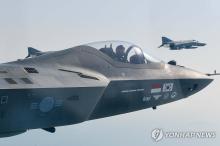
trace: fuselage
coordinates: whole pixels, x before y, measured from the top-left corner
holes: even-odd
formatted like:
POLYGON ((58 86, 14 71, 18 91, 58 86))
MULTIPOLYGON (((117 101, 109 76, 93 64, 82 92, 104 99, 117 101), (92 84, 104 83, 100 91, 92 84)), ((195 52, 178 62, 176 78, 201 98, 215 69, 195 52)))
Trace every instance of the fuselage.
POLYGON ((114 60, 105 54, 89 46, 84 45, 64 50, 41 55, 33 58, 29 58, 3 64, 0 64, 0 137, 12 136, 24 132, 29 129, 47 128, 74 124, 90 120, 107 117, 139 110, 154 107, 185 98, 199 91, 208 85, 212 80, 203 74, 184 67, 170 65, 163 62, 150 62, 143 64, 133 64, 118 62, 114 60))
POLYGON ((194 49, 198 47, 204 46, 206 45, 205 43, 201 43, 197 41, 193 40, 188 40, 184 41, 173 41, 166 44, 169 48, 170 47, 171 50, 175 50, 186 49, 194 49))

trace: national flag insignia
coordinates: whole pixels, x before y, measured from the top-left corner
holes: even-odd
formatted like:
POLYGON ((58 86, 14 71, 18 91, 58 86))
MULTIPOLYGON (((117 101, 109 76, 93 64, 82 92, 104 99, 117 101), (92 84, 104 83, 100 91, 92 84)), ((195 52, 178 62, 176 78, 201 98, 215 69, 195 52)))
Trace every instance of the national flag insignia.
POLYGON ((151 93, 160 93, 162 89, 161 84, 153 84, 151 88, 151 93))
POLYGON ((177 92, 172 92, 171 97, 171 98, 175 98, 177 96, 177 92))
POLYGON ((164 94, 164 98, 162 99, 166 99, 165 100, 169 98, 170 94, 168 92, 164 94))
POLYGON ((174 89, 173 88, 174 83, 165 83, 163 86, 163 92, 170 92, 174 89))

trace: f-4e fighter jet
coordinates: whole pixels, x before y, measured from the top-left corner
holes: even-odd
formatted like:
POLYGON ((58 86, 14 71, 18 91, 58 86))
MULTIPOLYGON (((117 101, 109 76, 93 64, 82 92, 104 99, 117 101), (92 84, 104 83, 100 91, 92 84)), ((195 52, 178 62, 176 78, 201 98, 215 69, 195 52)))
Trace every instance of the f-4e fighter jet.
POLYGON ((186 98, 200 91, 213 81, 210 76, 217 74, 204 74, 181 66, 168 64, 157 60, 145 53, 140 47, 126 42, 112 41, 101 42, 82 45, 60 51, 44 52, 29 48, 29 56, 24 59, 6 63, 0 64, 0 137, 5 137, 17 135, 31 129, 43 129, 51 133, 55 132, 55 127, 76 124, 86 121, 127 113, 148 108, 156 109, 157 106, 165 104, 186 98))
POLYGON ((174 41, 166 37, 162 37, 162 43, 159 47, 159 48, 164 46, 165 47, 169 47, 171 51, 172 50, 176 50, 187 49, 195 49, 199 47, 207 45, 204 43, 200 43, 199 41, 195 40, 188 40, 178 41, 174 41))

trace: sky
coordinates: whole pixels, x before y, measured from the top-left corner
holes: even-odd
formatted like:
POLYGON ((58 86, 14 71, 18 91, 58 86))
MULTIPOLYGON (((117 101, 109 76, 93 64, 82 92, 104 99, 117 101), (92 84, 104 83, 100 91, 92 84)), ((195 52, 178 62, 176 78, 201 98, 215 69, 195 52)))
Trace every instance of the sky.
MULTIPOLYGON (((219 57, 220 21, 220 0, 168 0, 164 1, 160 0, 113 0, 109 1, 97 0, 88 1, 82 0, 18 0, 0 0, 0 62, 2 63, 19 59, 27 56, 27 47, 31 46, 42 51, 47 51, 60 50, 95 41, 116 40, 121 40, 131 42, 141 46, 144 51, 166 62, 170 60, 176 60, 178 64, 206 73, 212 72, 215 70, 220 71, 219 57), (165 48, 157 48, 161 43, 161 36, 167 36, 174 40, 195 39, 207 43, 207 46, 194 50, 171 51, 165 48)), ((220 144, 220 121, 219 90, 220 81, 219 77, 214 77, 215 81, 202 91, 186 99, 160 106, 157 110, 147 109, 131 113, 97 120, 89 121, 83 123, 70 126, 59 127, 54 135, 40 129, 32 130, 20 135, 8 138, 0 138, 0 146, 11 146, 15 145, 30 146, 58 146, 62 145, 95 146, 110 146, 114 145, 121 146, 129 146, 166 145, 173 146, 177 145, 182 146, 188 145, 213 146, 220 144), (212 139, 164 139, 158 142, 154 142, 151 137, 151 131, 156 128, 161 128, 166 131, 216 131, 216 138, 212 139)))

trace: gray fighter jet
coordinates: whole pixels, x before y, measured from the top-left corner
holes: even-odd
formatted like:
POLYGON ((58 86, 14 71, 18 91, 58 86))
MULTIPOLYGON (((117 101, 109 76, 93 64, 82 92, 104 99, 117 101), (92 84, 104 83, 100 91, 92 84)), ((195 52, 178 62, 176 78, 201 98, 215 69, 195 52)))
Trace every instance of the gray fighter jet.
POLYGON ((169 47, 171 51, 172 50, 176 50, 187 49, 195 49, 201 46, 205 46, 207 44, 203 43, 198 42, 200 41, 192 40, 176 41, 174 41, 166 37, 162 37, 162 43, 159 47, 159 48, 164 46, 165 47, 169 47))
POLYGON ((100 42, 82 45, 60 51, 56 51, 47 53, 29 49, 29 57, 15 61, 1 64, 0 67, 0 137, 5 137, 17 135, 31 129, 43 129, 51 133, 55 132, 55 127, 80 123, 85 121, 117 115, 131 112, 148 108, 156 109, 157 106, 165 104, 189 97, 206 87, 213 80, 209 77, 216 74, 204 74, 181 66, 168 64, 157 60, 147 54, 139 47, 130 43, 115 41, 100 42))

